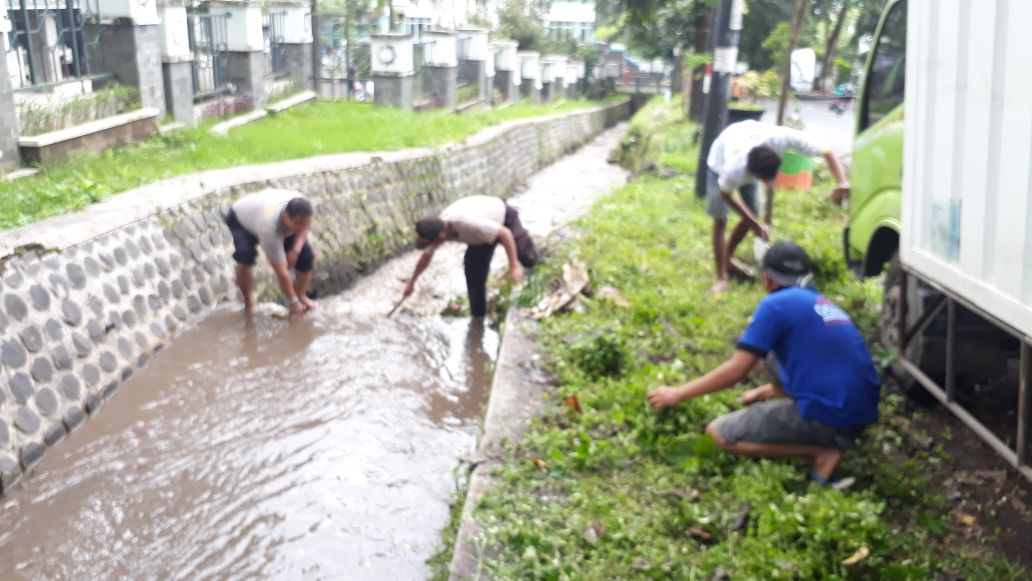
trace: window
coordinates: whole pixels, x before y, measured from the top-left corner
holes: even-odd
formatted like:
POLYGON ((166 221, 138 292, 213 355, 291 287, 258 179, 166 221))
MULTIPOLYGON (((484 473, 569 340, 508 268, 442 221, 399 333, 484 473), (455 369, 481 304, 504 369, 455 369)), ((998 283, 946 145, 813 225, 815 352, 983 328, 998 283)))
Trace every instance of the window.
POLYGON ((892 7, 886 18, 876 45, 864 89, 864 100, 862 106, 860 127, 861 131, 876 123, 903 102, 905 82, 906 18, 906 2, 902 1, 892 7))

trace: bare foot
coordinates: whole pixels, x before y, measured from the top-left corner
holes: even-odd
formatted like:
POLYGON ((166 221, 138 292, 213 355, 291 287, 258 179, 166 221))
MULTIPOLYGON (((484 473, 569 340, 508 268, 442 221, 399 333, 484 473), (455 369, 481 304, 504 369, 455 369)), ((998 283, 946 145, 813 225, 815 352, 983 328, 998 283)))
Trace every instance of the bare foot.
POLYGON ((313 310, 317 309, 317 304, 306 296, 299 296, 299 301, 305 306, 306 310, 313 310))
POLYGON ((727 284, 728 284, 726 279, 722 280, 718 280, 710 289, 710 293, 715 295, 723 292, 727 290, 727 284))
POLYGON ((755 278, 756 274, 756 270, 751 266, 742 261, 736 257, 732 257, 728 263, 728 270, 731 275, 744 280, 751 280, 755 278))
POLYGON ((836 448, 826 448, 816 455, 813 460, 812 467, 813 471, 822 478, 826 480, 830 480, 831 476, 844 454, 843 450, 836 448))
POLYGON ((249 318, 253 316, 255 307, 253 301, 246 301, 244 307, 244 311, 245 315, 249 318))

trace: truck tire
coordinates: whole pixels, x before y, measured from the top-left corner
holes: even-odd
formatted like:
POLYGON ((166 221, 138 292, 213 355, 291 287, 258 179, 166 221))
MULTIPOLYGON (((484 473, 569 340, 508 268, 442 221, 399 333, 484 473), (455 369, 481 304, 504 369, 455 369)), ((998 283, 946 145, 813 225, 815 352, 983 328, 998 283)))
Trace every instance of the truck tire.
MULTIPOLYGON (((884 277, 883 288, 883 303, 879 320, 879 339, 884 347, 897 348, 899 344, 899 320, 903 299, 901 282, 903 273, 898 253, 894 253, 884 277)), ((934 399, 904 369, 897 359, 892 362, 890 370, 901 389, 913 397, 923 402, 934 399)), ((910 327, 920 318, 924 310, 927 291, 923 292, 916 280, 912 280, 907 289, 907 323, 910 327)), ((925 369, 937 362, 926 361, 926 339, 922 333, 910 339, 907 350, 908 359, 925 369)))

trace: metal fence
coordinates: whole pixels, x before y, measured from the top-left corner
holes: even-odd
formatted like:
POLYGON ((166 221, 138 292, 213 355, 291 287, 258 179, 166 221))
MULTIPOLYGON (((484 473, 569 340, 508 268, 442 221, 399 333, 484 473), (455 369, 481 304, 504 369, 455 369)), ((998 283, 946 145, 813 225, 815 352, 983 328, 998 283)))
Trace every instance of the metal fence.
POLYGON ((283 43, 285 26, 286 12, 263 13, 263 29, 264 47, 266 59, 266 75, 274 78, 283 76, 288 73, 287 69, 283 43))
POLYGON ((227 24, 229 13, 221 14, 197 13, 188 13, 188 43, 193 55, 192 74, 194 100, 199 101, 218 94, 229 92, 228 71, 227 24))
POLYGON ((468 64, 470 55, 471 39, 467 37, 457 39, 457 56, 459 63, 456 88, 456 98, 458 103, 461 104, 480 99, 480 85, 476 73, 476 69, 468 64))
POLYGON ((6 0, 7 13, 13 28, 7 34, 7 42, 0 45, 6 48, 5 53, 11 85, 16 90, 28 90, 71 81, 111 77, 103 68, 99 47, 102 29, 97 0, 6 0))
POLYGON ((316 86, 321 97, 331 99, 342 99, 372 102, 371 61, 371 44, 366 23, 342 13, 321 13, 313 16, 313 25, 316 32, 315 39, 320 57, 316 86))
POLYGON ((417 105, 424 104, 436 105, 436 101, 443 101, 443 97, 434 93, 432 85, 427 79, 429 74, 427 70, 427 63, 434 62, 435 41, 418 41, 413 43, 413 55, 414 85, 413 96, 417 105))

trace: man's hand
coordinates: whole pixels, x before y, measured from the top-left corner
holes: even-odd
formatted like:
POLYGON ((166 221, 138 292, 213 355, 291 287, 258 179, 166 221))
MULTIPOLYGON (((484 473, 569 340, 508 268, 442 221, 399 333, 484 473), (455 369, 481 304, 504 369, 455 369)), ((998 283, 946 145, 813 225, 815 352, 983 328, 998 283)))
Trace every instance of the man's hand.
POLYGON ((296 268, 296 265, 300 255, 300 251, 291 250, 291 251, 286 252, 287 266, 288 269, 292 269, 296 268))
POLYGON ((849 196, 851 189, 850 183, 839 183, 828 196, 828 200, 834 204, 841 205, 849 196))
POLYGON ((414 285, 415 279, 410 279, 405 288, 403 292, 403 299, 408 298, 414 291, 414 285))
POLYGON ((741 403, 747 405, 767 400, 777 395, 771 383, 745 391, 737 400, 741 403))
POLYGON ((755 225, 752 229, 755 235, 768 242, 770 241, 770 230, 769 226, 763 224, 757 221, 755 225))
POLYGON ((663 386, 649 393, 647 397, 650 404, 654 409, 661 409, 677 405, 681 400, 680 389, 673 387, 663 386))
POLYGON ((523 269, 518 263, 511 266, 508 271, 508 275, 512 280, 514 282, 520 282, 523 278, 523 269))
POLYGON ((288 317, 290 321, 297 321, 303 319, 306 308, 301 302, 295 302, 290 305, 288 317))

